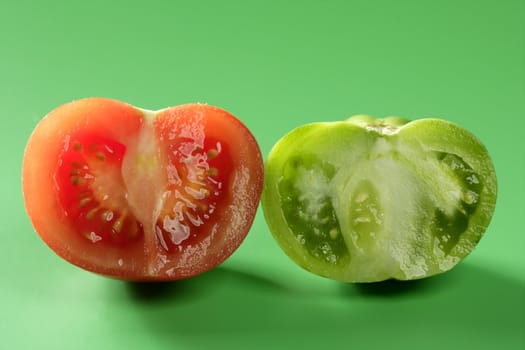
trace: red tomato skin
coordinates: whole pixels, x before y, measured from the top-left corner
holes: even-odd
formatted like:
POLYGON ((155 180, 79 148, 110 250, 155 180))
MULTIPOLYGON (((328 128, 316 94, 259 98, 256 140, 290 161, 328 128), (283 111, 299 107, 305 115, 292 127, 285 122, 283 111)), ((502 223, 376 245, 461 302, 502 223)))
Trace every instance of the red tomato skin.
POLYGON ((25 150, 22 171, 23 195, 27 212, 36 231, 42 239, 58 256, 83 269, 110 277, 133 281, 168 281, 195 276, 219 265, 235 251, 245 238, 254 220, 263 185, 263 168, 262 157, 256 140, 244 124, 227 112, 219 108, 202 104, 190 104, 164 109, 156 114, 153 125, 170 125, 170 118, 197 112, 206 115, 207 135, 215 135, 229 144, 232 150, 232 180, 228 184, 228 196, 211 230, 217 234, 209 236, 206 245, 187 245, 181 248, 182 254, 170 256, 161 250, 152 229, 145 229, 144 238, 125 245, 95 245, 75 232, 75 227, 68 221, 56 192, 56 160, 64 146, 64 141, 68 136, 77 132, 95 132, 114 139, 125 145, 131 145, 148 123, 145 111, 122 102, 105 98, 87 98, 63 105, 50 112, 36 127, 29 139, 25 150))

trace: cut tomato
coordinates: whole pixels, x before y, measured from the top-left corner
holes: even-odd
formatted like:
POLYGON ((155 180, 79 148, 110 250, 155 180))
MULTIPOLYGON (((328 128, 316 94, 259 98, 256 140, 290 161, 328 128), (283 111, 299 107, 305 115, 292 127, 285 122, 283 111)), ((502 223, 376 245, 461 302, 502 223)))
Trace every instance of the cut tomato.
POLYGON ((238 119, 222 109, 202 104, 189 104, 150 112, 112 99, 90 98, 66 104, 54 110, 40 122, 28 141, 23 162, 23 191, 27 211, 38 234, 62 258, 86 270, 126 280, 175 280, 200 274, 220 264, 238 248, 253 223, 263 186, 263 165, 260 150, 252 134, 238 119))
POLYGON ((286 254, 301 267, 318 275, 346 282, 374 282, 388 279, 409 280, 423 278, 450 270, 472 251, 485 233, 495 208, 497 193, 497 181, 494 166, 486 148, 473 134, 453 123, 437 119, 422 119, 410 122, 400 117, 377 119, 367 116, 354 116, 345 121, 313 123, 296 128, 279 140, 271 151, 266 161, 265 188, 262 198, 262 207, 271 232, 286 254))

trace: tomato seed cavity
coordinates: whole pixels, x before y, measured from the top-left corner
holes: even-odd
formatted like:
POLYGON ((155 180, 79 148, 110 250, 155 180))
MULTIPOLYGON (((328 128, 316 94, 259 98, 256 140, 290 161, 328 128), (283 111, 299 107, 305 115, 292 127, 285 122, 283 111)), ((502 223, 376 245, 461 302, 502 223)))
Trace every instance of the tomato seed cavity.
POLYGON ((69 218, 71 225, 79 226, 85 238, 94 243, 113 243, 126 244, 133 241, 143 233, 143 227, 126 208, 128 207, 122 178, 119 172, 125 152, 125 146, 117 142, 89 134, 79 134, 68 137, 59 161, 60 165, 55 176, 59 198, 64 209, 65 216, 69 218))
POLYGON ((343 257, 348 257, 348 251, 341 232, 339 222, 328 189, 328 185, 335 172, 331 166, 321 161, 312 155, 304 155, 300 157, 292 157, 285 167, 283 179, 279 182, 279 190, 281 194, 281 205, 283 209, 283 213, 289 226, 294 233, 298 242, 305 246, 310 255, 319 260, 332 265, 338 264, 343 257))
POLYGON ((224 176, 214 164, 222 166, 230 160, 218 141, 214 143, 216 147, 208 146, 214 142, 196 136, 178 139, 167 147, 171 165, 167 167, 169 183, 164 194, 164 210, 159 216, 155 228, 155 233, 160 246, 168 252, 183 243, 189 244, 199 238, 197 233, 207 220, 211 218, 217 207, 217 203, 222 191, 224 176))

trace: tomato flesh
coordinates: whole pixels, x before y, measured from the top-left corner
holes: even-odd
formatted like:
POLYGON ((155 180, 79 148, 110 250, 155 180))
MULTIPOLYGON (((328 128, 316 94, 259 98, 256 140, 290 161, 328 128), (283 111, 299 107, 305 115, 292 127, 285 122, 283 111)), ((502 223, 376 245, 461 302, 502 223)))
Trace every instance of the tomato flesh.
POLYGON ((72 263, 90 271, 126 280, 172 280, 194 276, 217 266, 236 250, 246 235, 253 221, 262 190, 263 166, 259 148, 252 134, 240 121, 224 110, 211 106, 194 104, 172 107, 157 112, 142 110, 115 100, 94 98, 76 101, 57 108, 39 123, 27 144, 23 167, 23 188, 26 207, 36 230, 44 241, 60 256, 72 263))
POLYGON ((130 212, 126 198, 126 189, 120 171, 125 153, 126 147, 121 143, 94 135, 78 133, 70 136, 65 140, 64 149, 58 160, 59 166, 55 176, 56 188, 64 212, 71 224, 79 228, 78 233, 94 243, 109 244, 124 244, 138 239, 143 235, 144 231, 141 223, 137 221, 130 212))
POLYGON ((409 122, 401 118, 379 120, 359 115, 343 122, 309 124, 298 128, 286 135, 274 146, 266 162, 265 187, 262 198, 263 209, 272 234, 285 252, 300 266, 319 275, 347 282, 371 282, 392 279, 408 280, 422 278, 450 270, 473 250, 488 226, 495 206, 497 186, 494 168, 485 147, 470 133, 456 125, 442 120, 426 119, 409 122))
POLYGON ((203 128, 194 127, 188 130, 180 130, 179 126, 169 122, 176 118, 168 118, 166 122, 161 116, 155 126, 166 155, 166 165, 167 185, 162 195, 164 205, 155 225, 155 233, 162 248, 168 251, 182 248, 181 244, 188 245, 194 245, 199 243, 205 235, 198 234, 216 214, 216 209, 227 195, 225 185, 228 181, 229 171, 233 166, 227 146, 217 139, 205 137, 203 128))

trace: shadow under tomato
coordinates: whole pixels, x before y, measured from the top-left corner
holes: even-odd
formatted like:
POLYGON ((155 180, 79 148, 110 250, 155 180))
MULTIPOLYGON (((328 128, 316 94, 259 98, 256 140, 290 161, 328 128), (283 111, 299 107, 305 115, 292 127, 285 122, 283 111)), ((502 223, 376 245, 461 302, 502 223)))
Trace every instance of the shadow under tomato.
POLYGON ((436 275, 428 278, 404 281, 392 279, 373 283, 361 283, 351 284, 341 283, 342 294, 351 297, 359 296, 364 297, 404 298, 414 294, 430 293, 436 293, 437 290, 453 283, 457 278, 457 274, 462 268, 452 270, 445 274, 436 275))
POLYGON ((228 267, 220 267, 192 279, 160 284, 127 284, 126 289, 139 319, 143 324, 144 331, 169 344, 181 340, 203 348, 217 345, 218 337, 223 341, 255 336, 261 347, 274 345, 275 340, 267 334, 280 334, 279 338, 297 346, 303 344, 325 346, 331 342, 342 344, 348 342, 382 346, 389 337, 391 342, 401 341, 402 336, 414 340, 413 347, 408 344, 406 348, 416 348, 417 339, 445 347, 457 348, 505 342, 525 343, 525 336, 522 331, 525 325, 525 289, 522 283, 464 263, 449 272, 426 279, 406 282, 388 281, 371 284, 327 284, 328 293, 310 292, 307 283, 300 286, 275 283, 270 276, 255 275, 228 267))
POLYGON ((216 288, 220 287, 225 283, 231 282, 232 274, 238 279, 242 279, 244 284, 254 285, 263 290, 273 290, 284 289, 284 287, 269 279, 259 276, 241 271, 233 271, 223 267, 222 266, 192 278, 168 282, 127 282, 126 285, 131 299, 139 303, 158 303, 169 302, 178 303, 193 299, 204 297, 216 288))
POLYGON ((137 301, 144 302, 161 302, 165 298, 176 298, 182 296, 186 293, 187 285, 182 281, 176 281, 174 282, 164 282, 160 283, 152 282, 127 282, 127 287, 129 291, 131 298, 137 301))
POLYGON ((404 296, 409 294, 422 292, 429 284, 427 280, 400 281, 396 280, 386 280, 381 282, 369 283, 361 283, 353 285, 342 285, 343 292, 347 292, 351 295, 355 295, 357 293, 366 296, 388 297, 390 298, 398 296, 404 296))

